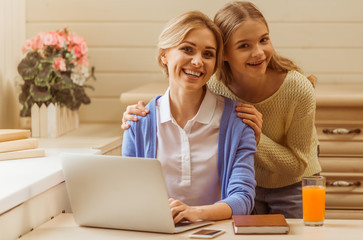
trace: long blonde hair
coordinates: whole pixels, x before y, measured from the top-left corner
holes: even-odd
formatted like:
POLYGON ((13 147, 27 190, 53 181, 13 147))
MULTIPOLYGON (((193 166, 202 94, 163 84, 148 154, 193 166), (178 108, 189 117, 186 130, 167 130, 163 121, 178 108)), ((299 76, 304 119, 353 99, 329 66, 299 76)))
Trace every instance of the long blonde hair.
POLYGON ((162 32, 159 37, 159 41, 158 46, 159 47, 158 60, 159 65, 167 76, 169 75, 167 67, 162 61, 161 58, 167 49, 177 46, 183 41, 185 37, 191 30, 206 27, 212 32, 215 37, 217 43, 216 60, 216 64, 214 70, 214 72, 219 69, 222 63, 223 55, 223 41, 221 33, 217 25, 206 15, 199 11, 190 11, 185 13, 184 13, 169 21, 167 25, 162 32))
MULTIPOLYGON (((225 5, 225 6, 216 13, 214 20, 216 24, 220 29, 222 33, 224 43, 224 47, 235 30, 245 21, 250 19, 262 22, 266 25, 269 32, 268 24, 265 18, 261 12, 253 3, 245 1, 235 1, 225 5)), ((274 51, 271 59, 267 67, 268 68, 276 71, 285 73, 291 70, 295 70, 302 73, 302 69, 298 66, 291 60, 278 54, 274 51)), ((225 85, 229 85, 233 79, 232 73, 228 62, 224 61, 222 63, 221 69, 216 75, 218 80, 222 81, 225 85)), ((308 77, 314 86, 317 79, 314 75, 308 77)))

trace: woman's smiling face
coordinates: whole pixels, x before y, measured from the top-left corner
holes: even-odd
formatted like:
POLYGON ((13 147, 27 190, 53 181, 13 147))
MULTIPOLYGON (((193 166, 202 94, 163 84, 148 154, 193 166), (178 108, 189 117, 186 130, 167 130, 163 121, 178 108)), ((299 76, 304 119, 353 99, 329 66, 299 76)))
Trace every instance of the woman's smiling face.
POLYGON ((245 76, 255 77, 265 73, 274 51, 269 35, 268 29, 264 22, 249 19, 249 20, 243 22, 232 34, 225 46, 225 51, 224 60, 228 62, 234 77, 241 74, 245 76))
POLYGON ((167 49, 165 53, 161 57, 162 62, 167 65, 169 76, 170 86, 176 85, 185 89, 194 90, 201 89, 207 82, 214 73, 216 62, 217 42, 213 33, 210 29, 204 27, 191 30, 185 37, 184 39, 178 46, 167 49))

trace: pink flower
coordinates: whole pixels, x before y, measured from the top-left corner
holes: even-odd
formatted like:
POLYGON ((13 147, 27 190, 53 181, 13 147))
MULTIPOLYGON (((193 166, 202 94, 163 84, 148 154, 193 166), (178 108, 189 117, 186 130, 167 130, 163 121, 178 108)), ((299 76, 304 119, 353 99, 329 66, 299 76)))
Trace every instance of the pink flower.
POLYGON ((31 40, 26 40, 23 46, 22 47, 22 53, 24 54, 30 50, 31 50, 33 45, 33 41, 31 40))
POLYGON ((59 57, 55 59, 52 64, 53 68, 59 71, 66 71, 66 67, 65 60, 61 57, 59 57))
POLYGON ((76 58, 80 58, 82 56, 82 52, 80 47, 78 45, 74 45, 71 50, 74 54, 76 57, 76 58))
POLYGON ((66 40, 63 35, 59 35, 58 33, 57 37, 58 39, 57 48, 63 48, 66 44, 66 40))
POLYGON ((47 32, 49 33, 45 33, 44 38, 44 45, 52 46, 53 45, 57 45, 58 41, 58 34, 55 32, 47 32))
POLYGON ((88 57, 87 55, 83 55, 82 58, 80 58, 77 62, 77 64, 84 66, 84 67, 88 67, 89 63, 88 61, 88 57))
POLYGON ((43 49, 44 45, 44 39, 45 33, 41 32, 42 33, 39 33, 36 37, 32 39, 33 45, 32 47, 34 50, 43 49))
POLYGON ((87 44, 84 40, 83 43, 82 41, 80 45, 81 51, 81 53, 84 54, 82 55, 87 54, 88 50, 87 44))
POLYGON ((84 39, 81 37, 77 35, 74 35, 72 39, 72 42, 75 44, 80 45, 83 41, 84 43, 84 39))
POLYGON ((88 47, 86 42, 84 38, 73 33, 69 31, 65 28, 62 29, 55 32, 41 32, 35 37, 25 42, 22 47, 23 54, 25 54, 29 51, 37 51, 40 57, 49 59, 49 57, 53 57, 52 65, 55 70, 63 72, 68 70, 67 69, 66 61, 70 61, 77 67, 81 67, 88 68, 89 63, 88 60, 88 47), (60 54, 63 54, 63 50, 68 51, 72 56, 66 55, 64 59, 60 54), (63 49, 60 51, 58 50, 63 49))
POLYGON ((68 44, 72 45, 70 44, 73 44, 73 38, 71 34, 67 34, 66 37, 66 42, 67 40, 68 44))

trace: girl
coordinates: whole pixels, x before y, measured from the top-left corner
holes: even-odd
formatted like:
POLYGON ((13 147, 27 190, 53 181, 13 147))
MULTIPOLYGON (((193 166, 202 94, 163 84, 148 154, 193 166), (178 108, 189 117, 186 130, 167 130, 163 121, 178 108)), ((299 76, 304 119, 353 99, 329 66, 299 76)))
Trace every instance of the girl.
POLYGON ((238 101, 251 104, 264 116, 263 127, 255 158, 255 167, 257 184, 255 202, 256 212, 260 214, 267 213, 282 213, 288 218, 302 218, 302 198, 301 183, 302 177, 317 174, 321 171, 317 154, 318 141, 315 126, 315 95, 313 86, 309 80, 301 74, 301 70, 292 61, 277 54, 274 49, 270 40, 268 24, 262 14, 251 2, 241 2, 237 1, 228 4, 217 12, 214 21, 219 27, 222 32, 225 49, 224 59, 222 70, 217 74, 217 78, 210 82, 209 86, 212 91, 238 101))

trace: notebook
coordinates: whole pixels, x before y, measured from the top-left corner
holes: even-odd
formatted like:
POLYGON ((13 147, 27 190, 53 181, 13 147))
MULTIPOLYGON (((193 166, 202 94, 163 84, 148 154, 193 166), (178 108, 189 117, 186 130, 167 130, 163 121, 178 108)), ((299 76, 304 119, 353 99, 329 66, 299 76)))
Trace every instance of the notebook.
POLYGON ((289 226, 283 214, 263 214, 261 215, 232 215, 234 233, 237 234, 287 234, 289 231, 289 226))
POLYGON ((138 158, 116 156, 63 153, 61 159, 68 194, 72 210, 76 223, 81 226, 86 226, 130 230, 169 233, 176 233, 211 224, 213 222, 207 221, 191 223, 187 224, 183 223, 175 227, 168 202, 168 196, 160 162, 156 159, 138 158))

